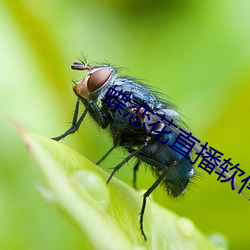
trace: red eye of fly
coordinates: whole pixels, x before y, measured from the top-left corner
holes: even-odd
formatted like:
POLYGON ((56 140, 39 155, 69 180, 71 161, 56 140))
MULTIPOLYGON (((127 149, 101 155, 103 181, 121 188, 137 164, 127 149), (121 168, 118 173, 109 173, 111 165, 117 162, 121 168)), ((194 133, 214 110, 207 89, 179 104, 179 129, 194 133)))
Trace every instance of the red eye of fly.
POLYGON ((89 91, 92 92, 96 90, 104 84, 108 79, 110 75, 111 74, 109 70, 104 68, 105 69, 102 69, 98 70, 91 74, 88 80, 87 85, 89 91))

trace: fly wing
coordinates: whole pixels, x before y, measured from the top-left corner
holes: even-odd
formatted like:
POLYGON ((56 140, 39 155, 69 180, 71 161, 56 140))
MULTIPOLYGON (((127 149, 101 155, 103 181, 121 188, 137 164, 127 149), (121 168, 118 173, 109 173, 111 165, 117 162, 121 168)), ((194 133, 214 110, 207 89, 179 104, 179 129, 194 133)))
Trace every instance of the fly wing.
MULTIPOLYGON (((238 185, 238 181, 236 177, 234 178, 233 179, 233 184, 237 191, 238 191, 242 188, 238 185)), ((232 177, 233 174, 229 169, 228 172, 224 172, 223 174, 226 178, 224 179, 230 179, 228 178, 232 177)), ((215 172, 216 170, 217 172, 222 173, 223 170, 218 166, 216 166, 215 168, 215 172)), ((246 199, 250 199, 249 198, 242 190, 241 193, 246 199)))
MULTIPOLYGON (((162 120, 164 121, 161 121, 164 125, 169 127, 173 132, 177 134, 177 135, 181 133, 182 132, 178 129, 180 128, 187 132, 189 132, 189 129, 187 125, 181 120, 181 116, 180 115, 177 111, 170 109, 161 109, 161 110, 157 112, 157 114, 166 115, 164 116, 168 121, 162 120), (177 128, 174 126, 169 126, 170 121, 179 126, 177 128)), ((196 143, 193 148, 193 150, 196 154, 197 153, 201 152, 202 148, 201 146, 202 144, 204 145, 201 141, 200 143, 196 143)), ((225 177, 225 179, 229 179, 233 174, 229 169, 228 172, 224 172, 223 174, 225 177)), ((238 191, 240 190, 240 186, 239 186, 236 178, 234 178, 233 181, 234 186, 238 191)), ((214 171, 221 173, 222 173, 223 170, 217 165, 216 164, 214 171)), ((240 193, 247 199, 249 199, 249 197, 243 192, 240 193)), ((151 118, 153 119, 157 119, 157 116, 156 118, 155 115, 151 118)), ((159 121, 159 116, 158 119, 159 121)))

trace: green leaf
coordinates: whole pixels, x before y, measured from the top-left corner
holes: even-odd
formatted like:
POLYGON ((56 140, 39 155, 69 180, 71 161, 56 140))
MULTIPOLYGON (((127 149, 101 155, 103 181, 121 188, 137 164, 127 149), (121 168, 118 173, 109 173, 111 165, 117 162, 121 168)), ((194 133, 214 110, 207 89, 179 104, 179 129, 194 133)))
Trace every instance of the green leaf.
POLYGON ((148 240, 145 242, 139 229, 139 213, 141 208, 143 192, 139 192, 113 177, 109 185, 106 185, 108 174, 85 158, 74 150, 56 141, 23 131, 19 128, 25 143, 30 153, 35 160, 44 177, 46 188, 43 186, 39 186, 39 190, 48 201, 54 204, 57 209, 80 231, 84 239, 85 244, 82 249, 105 249, 109 250, 150 249, 226 249, 225 244, 215 244, 208 240, 206 236, 201 233, 189 219, 182 218, 156 204, 152 199, 148 199, 144 220, 144 227, 148 240))

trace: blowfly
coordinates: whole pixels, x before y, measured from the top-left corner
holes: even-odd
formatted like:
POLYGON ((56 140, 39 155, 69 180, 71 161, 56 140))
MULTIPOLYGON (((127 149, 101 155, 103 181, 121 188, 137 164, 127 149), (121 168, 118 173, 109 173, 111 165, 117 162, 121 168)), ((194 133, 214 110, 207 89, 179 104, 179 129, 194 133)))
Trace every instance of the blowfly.
POLYGON ((195 143, 199 142, 188 130, 186 125, 182 122, 180 114, 176 110, 175 106, 170 102, 158 97, 154 91, 150 90, 149 86, 141 83, 132 78, 118 76, 118 70, 112 66, 107 64, 91 66, 84 62, 79 62, 74 62, 71 68, 74 70, 82 70, 87 72, 86 76, 73 86, 73 90, 77 97, 75 109, 71 127, 63 134, 52 139, 58 141, 78 130, 87 113, 89 113, 96 123, 103 129, 108 129, 113 139, 113 146, 98 163, 100 163, 115 147, 121 147, 125 148, 128 154, 121 163, 115 166, 110 176, 107 181, 108 184, 115 173, 127 162, 132 158, 136 158, 134 169, 134 186, 136 179, 136 172, 142 163, 148 165, 156 177, 156 181, 152 185, 144 194, 140 215, 140 229, 145 240, 146 236, 143 226, 143 219, 147 198, 155 189, 161 183, 168 194, 173 197, 183 194, 194 175, 194 170, 192 162, 192 151, 195 150, 195 143), (79 106, 81 102, 86 107, 83 113, 79 115, 79 106))

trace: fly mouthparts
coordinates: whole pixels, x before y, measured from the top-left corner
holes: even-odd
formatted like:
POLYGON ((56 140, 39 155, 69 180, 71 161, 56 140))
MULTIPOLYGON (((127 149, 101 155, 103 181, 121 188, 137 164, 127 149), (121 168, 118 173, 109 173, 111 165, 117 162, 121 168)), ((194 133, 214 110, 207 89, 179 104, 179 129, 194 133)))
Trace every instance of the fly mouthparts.
POLYGON ((90 67, 86 64, 82 62, 78 62, 77 61, 73 62, 73 64, 71 65, 71 69, 76 70, 88 70, 89 68, 90 67))

